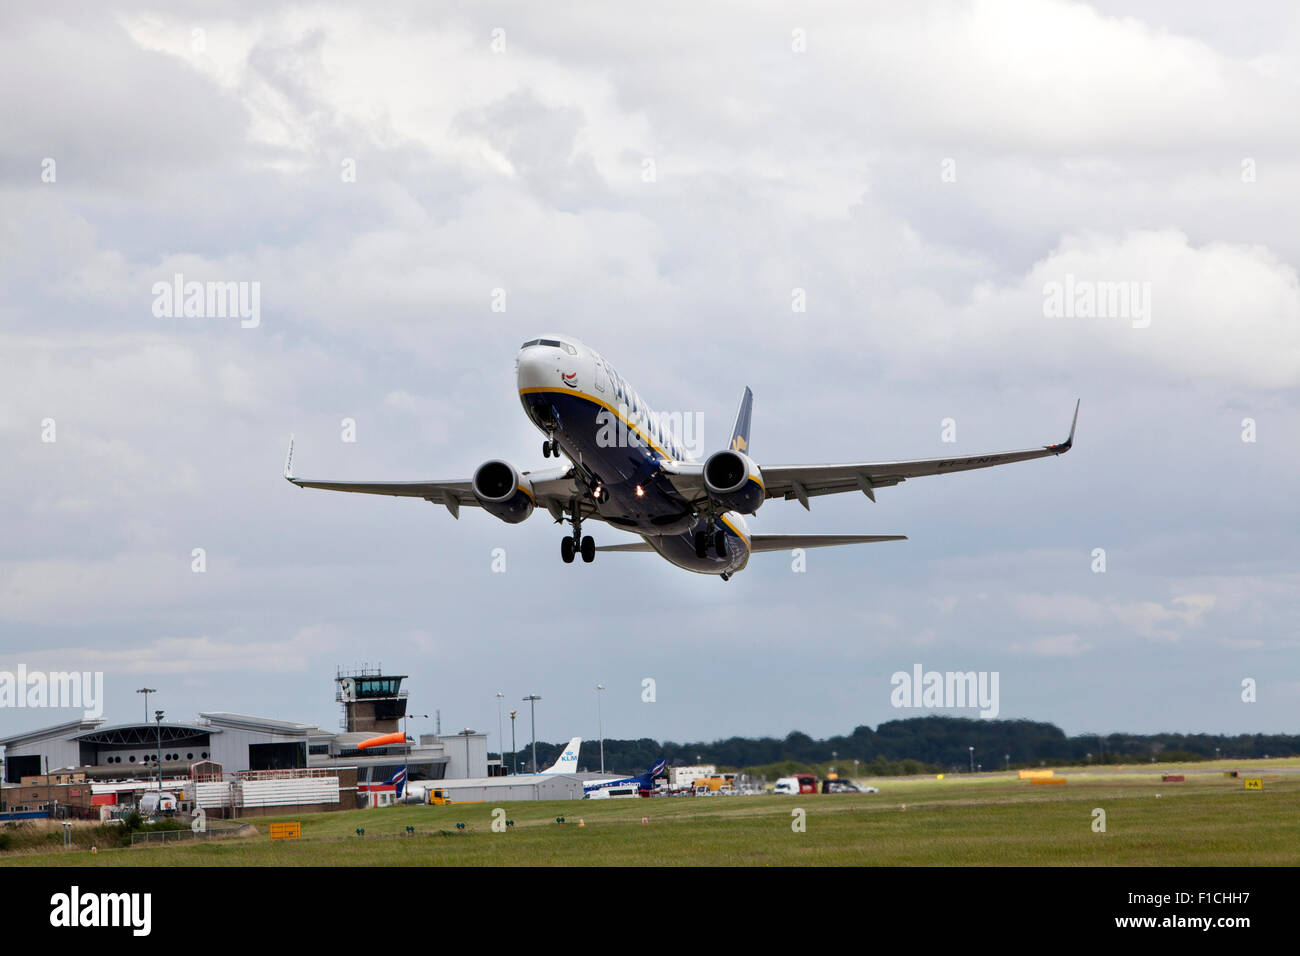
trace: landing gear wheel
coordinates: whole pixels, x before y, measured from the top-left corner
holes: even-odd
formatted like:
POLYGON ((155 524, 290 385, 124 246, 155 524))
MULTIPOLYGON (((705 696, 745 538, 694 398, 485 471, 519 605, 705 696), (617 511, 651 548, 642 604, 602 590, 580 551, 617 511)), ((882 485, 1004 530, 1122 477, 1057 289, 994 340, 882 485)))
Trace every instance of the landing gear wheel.
POLYGON ((708 534, 702 532, 696 532, 694 541, 695 547, 696 558, 703 559, 707 557, 708 543, 708 534))
POLYGON ((573 537, 566 536, 561 543, 561 548, 562 560, 567 564, 573 563, 575 556, 575 547, 573 537))
POLYGON ((720 558, 726 554, 726 533, 720 530, 714 534, 714 546, 715 552, 720 558))
POLYGON ((581 542, 581 555, 584 563, 593 563, 595 556, 595 546, 594 539, 590 536, 584 536, 581 542))
POLYGON ((550 457, 550 442, 546 440, 543 444, 543 455, 546 459, 550 457))

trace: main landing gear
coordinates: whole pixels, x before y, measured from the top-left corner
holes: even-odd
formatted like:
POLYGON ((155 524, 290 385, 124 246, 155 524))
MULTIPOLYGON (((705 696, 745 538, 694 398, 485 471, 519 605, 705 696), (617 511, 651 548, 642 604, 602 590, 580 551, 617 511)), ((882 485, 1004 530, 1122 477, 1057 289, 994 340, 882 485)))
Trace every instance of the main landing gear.
POLYGON ((594 539, 590 536, 583 536, 581 532, 582 519, 581 514, 575 503, 572 520, 573 528, 573 534, 562 539, 561 546, 561 552, 562 560, 567 564, 573 563, 576 554, 580 554, 584 563, 593 563, 595 556, 595 546, 594 539))
POLYGON ((562 456, 557 442, 553 437, 543 443, 543 453, 544 457, 553 457, 558 458, 562 456))
POLYGON ((726 557, 726 536, 724 531, 719 530, 711 535, 704 531, 696 532, 694 539, 695 550, 697 558, 704 559, 708 557, 710 544, 718 557, 726 557))
POLYGON ((594 539, 590 536, 579 538, 575 536, 565 536, 561 542, 561 550, 562 560, 566 563, 573 563, 576 555, 580 553, 584 563, 590 563, 594 561, 595 555, 595 546, 594 539))

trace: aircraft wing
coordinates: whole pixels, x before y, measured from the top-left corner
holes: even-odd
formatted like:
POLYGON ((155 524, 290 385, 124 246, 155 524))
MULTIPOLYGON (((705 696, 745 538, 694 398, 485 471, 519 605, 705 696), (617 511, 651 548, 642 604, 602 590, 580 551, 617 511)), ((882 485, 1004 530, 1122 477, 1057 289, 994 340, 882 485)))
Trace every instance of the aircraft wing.
MULTIPOLYGON (((291 438, 285 465, 284 478, 299 487, 355 493, 420 498, 436 504, 443 504, 453 516, 457 518, 460 506, 480 507, 469 480, 445 481, 366 482, 304 479, 292 475, 293 442, 291 438)), ((556 514, 556 509, 567 505, 578 492, 570 469, 555 468, 539 472, 520 472, 530 480, 538 506, 556 514)), ((600 517, 594 512, 587 517, 600 517)))
MULTIPOLYGON (((1065 442, 1030 449, 964 457, 836 464, 760 466, 767 499, 780 498, 797 500, 807 508, 810 497, 844 492, 861 491, 874 501, 875 488, 892 486, 911 478, 977 469, 1063 454, 1072 448, 1079 407, 1077 402, 1069 435, 1065 442)), ((678 491, 691 501, 703 493, 702 464, 673 462, 666 465, 665 469, 678 491)))

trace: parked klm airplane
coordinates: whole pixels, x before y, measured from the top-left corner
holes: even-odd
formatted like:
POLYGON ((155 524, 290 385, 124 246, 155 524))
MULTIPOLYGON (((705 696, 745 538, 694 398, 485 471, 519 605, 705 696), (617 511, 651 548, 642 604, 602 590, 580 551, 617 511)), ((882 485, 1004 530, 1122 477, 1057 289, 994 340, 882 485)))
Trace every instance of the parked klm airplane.
MULTIPOLYGON (((559 774, 575 774, 578 770, 578 757, 583 737, 576 737, 571 739, 555 763, 538 773, 511 775, 511 781, 518 783, 544 776, 559 774)), ((418 780, 410 782, 406 789, 406 802, 427 803, 429 792, 446 786, 445 780, 418 780)), ((397 783, 398 776, 405 780, 406 768, 402 768, 384 783, 388 784, 397 783)), ((399 785, 398 799, 403 800, 399 785)))
POLYGON ((488 460, 466 481, 366 482, 308 480, 293 476, 291 437, 284 476, 298 487, 419 498, 444 506, 457 519, 461 506, 476 506, 511 524, 526 520, 538 506, 572 529, 561 541, 561 559, 570 564, 579 553, 584 562, 593 562, 596 552, 656 552, 682 569, 728 578, 745 567, 752 553, 906 539, 901 535, 828 534, 824 535, 750 534, 744 520, 770 498, 794 499, 808 509, 811 497, 858 490, 875 502, 875 491, 912 478, 989 467, 1065 453, 1071 448, 1078 416, 1078 403, 1067 441, 1026 450, 953 458, 835 464, 759 466, 750 456, 751 390, 745 388, 727 448, 713 453, 702 463, 691 460, 664 422, 601 355, 570 336, 552 335, 524 342, 517 357, 517 390, 529 419, 546 435, 543 456, 569 459, 569 465, 526 472, 501 459, 488 460), (641 536, 640 542, 599 547, 582 531, 586 520, 597 520, 641 536))

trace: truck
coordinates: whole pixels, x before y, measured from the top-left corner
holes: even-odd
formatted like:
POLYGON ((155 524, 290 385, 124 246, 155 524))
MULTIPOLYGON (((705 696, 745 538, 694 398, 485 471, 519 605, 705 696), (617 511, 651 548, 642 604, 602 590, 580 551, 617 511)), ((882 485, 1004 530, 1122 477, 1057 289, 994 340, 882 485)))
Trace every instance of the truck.
POLYGON ((138 810, 142 815, 151 816, 161 813, 174 813, 177 809, 177 799, 174 793, 165 791, 147 791, 141 795, 138 810))
POLYGON ((808 774, 799 774, 781 778, 776 781, 773 792, 777 794, 816 794, 818 790, 818 781, 815 775, 808 774))

